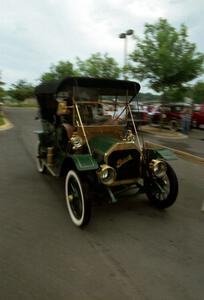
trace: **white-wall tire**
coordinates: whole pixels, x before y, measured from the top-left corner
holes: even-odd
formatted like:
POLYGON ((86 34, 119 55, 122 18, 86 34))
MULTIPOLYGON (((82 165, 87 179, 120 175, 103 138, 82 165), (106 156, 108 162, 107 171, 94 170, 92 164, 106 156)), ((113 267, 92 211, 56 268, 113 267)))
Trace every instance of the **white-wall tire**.
POLYGON ((70 170, 67 174, 65 182, 65 193, 67 206, 70 217, 72 221, 76 226, 81 227, 85 225, 89 222, 91 215, 91 201, 89 197, 88 189, 86 184, 82 182, 75 170, 70 170))

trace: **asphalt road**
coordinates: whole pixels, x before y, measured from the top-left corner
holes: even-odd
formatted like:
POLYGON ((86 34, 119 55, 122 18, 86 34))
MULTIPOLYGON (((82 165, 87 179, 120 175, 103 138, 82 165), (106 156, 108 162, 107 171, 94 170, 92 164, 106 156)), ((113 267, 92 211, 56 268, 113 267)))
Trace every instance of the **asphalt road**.
POLYGON ((37 139, 32 130, 39 128, 39 121, 34 121, 35 111, 31 109, 9 109, 7 115, 14 125, 12 129, 0 132, 0 299, 9 300, 18 300, 109 299, 167 300, 172 299, 199 300, 204 298, 204 232, 204 211, 200 211, 204 198, 204 168, 192 162, 179 159, 172 163, 178 176, 180 189, 178 199, 174 206, 165 211, 159 211, 150 206, 145 195, 137 197, 128 197, 113 205, 102 204, 94 205, 91 223, 83 230, 74 227, 69 218, 64 199, 64 184, 62 179, 57 179, 48 175, 42 175, 37 172, 35 164, 35 145, 37 139))
POLYGON ((159 129, 158 128, 157 132, 151 131, 151 127, 149 125, 149 131, 148 133, 146 129, 146 132, 142 134, 145 136, 146 140, 154 143, 168 147, 172 149, 175 149, 186 152, 195 156, 197 156, 203 159, 204 159, 204 126, 198 129, 191 129, 191 130, 188 136, 183 135, 178 132, 174 135, 170 130, 166 130, 164 134, 163 132, 161 136, 159 129), (179 133, 180 135, 177 134, 179 133))
POLYGON ((188 137, 176 138, 169 137, 167 136, 162 137, 155 135, 149 134, 145 134, 147 140, 154 143, 163 145, 172 149, 176 149, 193 155, 201 158, 204 159, 204 129, 200 128, 202 129, 192 129, 188 137))

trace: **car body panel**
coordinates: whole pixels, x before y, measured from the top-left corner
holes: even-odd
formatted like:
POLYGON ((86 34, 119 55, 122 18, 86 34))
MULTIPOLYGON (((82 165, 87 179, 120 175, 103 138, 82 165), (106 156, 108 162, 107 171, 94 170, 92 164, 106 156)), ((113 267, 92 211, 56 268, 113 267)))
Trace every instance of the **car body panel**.
POLYGON ((177 158, 177 156, 169 149, 161 148, 157 148, 159 149, 149 149, 148 152, 149 150, 149 155, 151 159, 154 159, 159 158, 164 159, 169 161, 170 160, 176 160, 177 158))
POLYGON ((73 159, 73 160, 78 171, 82 171, 87 170, 85 171, 93 170, 97 170, 99 166, 98 165, 97 161, 89 154, 75 154, 70 157, 73 159))
POLYGON ((192 119, 192 123, 195 124, 196 124, 197 127, 204 124, 204 104, 194 104, 192 119))
POLYGON ((101 155, 105 155, 110 148, 114 145, 120 141, 120 139, 113 136, 107 135, 103 135, 103 134, 101 135, 97 135, 90 140, 90 145, 94 152, 95 152, 101 155))

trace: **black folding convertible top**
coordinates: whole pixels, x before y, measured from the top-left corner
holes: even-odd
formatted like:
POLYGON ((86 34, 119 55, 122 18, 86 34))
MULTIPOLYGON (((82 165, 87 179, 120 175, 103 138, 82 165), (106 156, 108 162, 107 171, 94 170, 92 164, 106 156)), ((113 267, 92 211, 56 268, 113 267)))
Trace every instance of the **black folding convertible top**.
POLYGON ((107 79, 84 77, 67 77, 60 80, 53 80, 44 82, 35 88, 35 94, 40 107, 41 117, 51 122, 53 121, 53 117, 57 110, 57 106, 56 95, 61 91, 65 91, 73 87, 73 86, 78 87, 100 88, 123 89, 128 89, 129 95, 135 95, 140 91, 140 86, 137 82, 121 80, 107 79))
POLYGON ((66 78, 59 80, 54 80, 45 82, 36 87, 35 92, 36 96, 40 95, 41 94, 56 94, 66 86, 74 86, 87 87, 106 88, 104 87, 111 88, 117 88, 128 89, 132 94, 136 94, 140 91, 140 86, 137 82, 121 80, 109 79, 94 78, 86 77, 66 77, 66 78))

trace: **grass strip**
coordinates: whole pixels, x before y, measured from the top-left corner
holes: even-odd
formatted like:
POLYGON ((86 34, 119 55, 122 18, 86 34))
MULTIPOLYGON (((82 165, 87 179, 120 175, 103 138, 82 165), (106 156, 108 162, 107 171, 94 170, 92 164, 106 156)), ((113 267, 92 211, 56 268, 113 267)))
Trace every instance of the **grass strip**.
POLYGON ((4 125, 5 123, 4 118, 1 114, 0 116, 0 126, 4 125))

